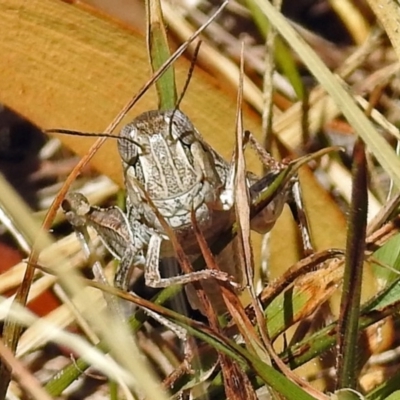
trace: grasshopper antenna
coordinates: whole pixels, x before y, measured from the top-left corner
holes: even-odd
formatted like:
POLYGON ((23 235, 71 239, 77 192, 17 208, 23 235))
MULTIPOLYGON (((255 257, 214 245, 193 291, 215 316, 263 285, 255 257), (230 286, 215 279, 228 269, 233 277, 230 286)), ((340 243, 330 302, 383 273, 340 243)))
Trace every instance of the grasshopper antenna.
POLYGON ((71 135, 75 136, 92 137, 111 138, 118 139, 118 136, 111 134, 103 133, 87 132, 83 132, 65 129, 60 129, 56 128, 54 129, 48 129, 44 130, 44 133, 55 133, 71 135))
POLYGON ((52 133, 65 134, 74 136, 89 137, 96 138, 94 137, 103 138, 110 138, 120 140, 125 140, 129 142, 134 144, 143 150, 143 146, 134 140, 130 138, 126 137, 122 137, 112 134, 106 133, 84 132, 77 131, 65 129, 47 129, 43 131, 46 133, 52 133))
POLYGON ((191 60, 190 68, 189 69, 187 78, 181 94, 178 100, 174 111, 178 109, 183 99, 183 98, 187 91, 195 68, 198 56, 202 42, 200 39, 196 45, 193 56, 191 60))
POLYGON ((199 40, 196 45, 193 56, 191 60, 190 69, 189 67, 188 75, 181 93, 179 97, 176 105, 172 113, 169 125, 169 132, 171 132, 172 128, 172 123, 174 116, 180 105, 188 89, 191 79, 193 75, 194 68, 195 68, 202 41, 200 40, 199 40))

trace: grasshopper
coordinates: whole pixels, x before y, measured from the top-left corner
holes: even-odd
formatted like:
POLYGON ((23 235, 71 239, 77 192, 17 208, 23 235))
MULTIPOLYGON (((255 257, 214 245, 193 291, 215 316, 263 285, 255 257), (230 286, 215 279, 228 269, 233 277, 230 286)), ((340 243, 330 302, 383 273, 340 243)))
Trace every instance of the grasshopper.
MULTIPOLYGON (((154 206, 172 229, 187 255, 192 258, 198 256, 200 251, 193 230, 191 219, 192 210, 207 242, 211 245, 216 239, 232 222, 233 217, 232 206, 234 202, 232 186, 234 166, 225 161, 211 146, 207 144, 185 114, 178 109, 166 111, 149 111, 140 115, 122 129, 118 139, 118 149, 122 162, 127 196, 126 201, 127 213, 116 207, 102 208, 91 206, 83 195, 76 193, 69 194, 64 201, 62 206, 71 224, 76 227, 86 224, 94 228, 108 249, 120 262, 114 281, 115 286, 128 291, 132 269, 137 266, 143 268, 146 285, 153 287, 163 287, 178 283, 184 284, 202 279, 216 278, 225 281, 241 281, 241 271, 235 263, 232 250, 226 250, 221 271, 209 270, 196 271, 190 274, 162 278, 159 269, 160 260, 175 256, 171 244, 154 210, 154 206), (225 259, 227 254, 231 255, 230 260, 225 259), (149 204, 148 197, 154 205, 149 204)), ((262 214, 253 221, 252 228, 262 233, 269 231, 280 214, 288 196, 289 190, 284 190, 263 210, 262 214)), ((247 186, 257 187, 258 178, 253 173, 247 173, 247 186)))

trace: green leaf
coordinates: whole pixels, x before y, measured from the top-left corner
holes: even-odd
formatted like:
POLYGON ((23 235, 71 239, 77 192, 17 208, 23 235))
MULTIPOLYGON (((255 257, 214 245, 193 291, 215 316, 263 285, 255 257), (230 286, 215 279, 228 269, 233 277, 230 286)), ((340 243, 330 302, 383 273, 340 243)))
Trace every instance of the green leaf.
POLYGON ((362 280, 364 260, 368 205, 367 164, 364 143, 359 138, 354 145, 352 175, 352 194, 348 224, 344 276, 337 336, 337 382, 338 388, 347 388, 356 389, 359 371, 359 323, 362 280))
POLYGON ((387 284, 392 282, 399 277, 400 271, 400 234, 397 234, 386 243, 374 253, 373 259, 380 261, 380 262, 385 265, 380 265, 372 262, 372 268, 374 273, 378 280, 379 285, 380 289, 388 285, 387 284), (386 265, 390 267, 390 269, 383 266, 386 265))
MULTIPOLYGON (((159 69, 170 56, 170 54, 166 32, 163 20, 161 5, 159 0, 146 0, 147 21, 147 43, 151 67, 153 73, 159 69)), ((177 96, 176 91, 174 67, 170 66, 167 70, 156 83, 156 87, 159 100, 159 109, 163 110, 174 109, 177 103, 177 96)))

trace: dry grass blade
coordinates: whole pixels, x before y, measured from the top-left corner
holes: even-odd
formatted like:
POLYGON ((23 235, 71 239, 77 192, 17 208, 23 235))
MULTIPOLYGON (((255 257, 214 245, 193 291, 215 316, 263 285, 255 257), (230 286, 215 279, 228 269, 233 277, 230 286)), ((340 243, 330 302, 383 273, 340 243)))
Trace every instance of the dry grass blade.
POLYGON ((357 7, 349 0, 345 0, 343 1, 332 1, 332 6, 341 19, 348 29, 354 39, 355 43, 362 44, 365 40, 368 35, 369 31, 369 25, 365 18, 357 7))
MULTIPOLYGON (((261 306, 258 300, 254 286, 254 263, 253 252, 250 240, 250 196, 246 181, 246 166, 244 156, 244 145, 243 140, 244 136, 243 119, 241 108, 243 99, 243 79, 240 79, 239 86, 237 104, 236 138, 235 159, 235 173, 234 188, 235 208, 238 238, 237 239, 240 258, 240 265, 244 272, 246 289, 248 289, 255 314, 261 339, 257 341, 255 349, 259 357, 266 363, 270 363, 270 358, 267 351, 272 349, 265 326, 266 325, 261 306)), ((244 75, 244 59, 243 55, 244 47, 242 43, 241 54, 241 63, 240 67, 241 77, 244 75)))
POLYGON ((373 0, 367 0, 368 3, 380 22, 384 28, 392 43, 393 47, 398 59, 400 59, 400 40, 398 32, 399 21, 400 15, 398 4, 395 0, 390 0, 386 1, 384 6, 378 3, 373 0))
POLYGON ((28 395, 36 400, 52 400, 52 399, 40 384, 24 366, 20 361, 16 359, 14 355, 5 345, 0 338, 0 356, 8 365, 9 369, 13 371, 13 376, 17 378, 17 380, 21 386, 24 390, 26 395, 28 395))
MULTIPOLYGON (((12 219, 19 225, 24 237, 26 241, 32 245, 36 252, 45 248, 51 243, 51 239, 39 229, 36 222, 32 219, 30 211, 13 189, 1 175, 0 180, 2 199, 1 201, 3 209, 7 210, 12 219)), ((19 339, 22 332, 22 327, 12 320, 6 319, 3 331, 3 335, 6 346, 14 353, 19 339)), ((20 304, 26 304, 35 269, 28 261, 22 283, 18 288, 17 293, 13 302, 20 304)), ((0 398, 5 397, 8 385, 11 378, 11 372, 2 360, 0 362, 0 398)))
MULTIPOLYGON (((246 181, 246 167, 244 155, 244 145, 243 140, 244 136, 243 119, 241 108, 243 100, 243 79, 241 79, 239 85, 237 103, 236 137, 235 160, 235 172, 234 189, 235 209, 237 225, 237 232, 239 241, 239 245, 242 256, 241 264, 244 270, 244 274, 246 278, 245 285, 249 287, 253 298, 255 297, 254 286, 253 282, 254 278, 254 262, 251 244, 250 243, 250 197, 248 187, 246 181)), ((242 43, 241 72, 241 76, 244 76, 243 53, 244 46, 242 43)))
POLYGON ((338 250, 330 249, 332 250, 325 251, 311 255, 295 264, 277 279, 264 289, 260 296, 262 302, 264 307, 267 307, 270 302, 281 292, 295 281, 295 279, 312 271, 317 270, 319 265, 321 265, 328 260, 338 257, 343 257, 344 253, 342 250, 338 250))
POLYGON ((42 330, 47 336, 47 340, 53 340, 57 343, 66 346, 74 351, 78 354, 84 354, 85 359, 90 361, 110 377, 114 378, 121 377, 130 387, 135 388, 134 380, 131 374, 113 360, 99 351, 79 336, 65 331, 45 320, 36 317, 30 312, 16 303, 9 307, 9 302, 5 300, 0 303, 0 314, 3 318, 7 311, 9 316, 23 326, 30 326, 35 323, 40 324, 42 330))

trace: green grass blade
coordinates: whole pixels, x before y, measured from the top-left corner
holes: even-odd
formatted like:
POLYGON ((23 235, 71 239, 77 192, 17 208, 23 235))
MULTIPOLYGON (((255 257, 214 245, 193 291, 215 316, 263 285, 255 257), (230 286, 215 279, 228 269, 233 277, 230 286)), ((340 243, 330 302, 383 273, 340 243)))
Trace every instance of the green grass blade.
POLYGON ((353 159, 353 169, 352 196, 348 223, 345 267, 337 338, 338 342, 337 351, 337 385, 339 389, 349 388, 353 389, 357 388, 359 355, 359 324, 361 293, 365 246, 368 206, 368 182, 365 148, 363 142, 359 139, 354 146, 353 159))
MULTIPOLYGON (((163 20, 161 5, 159 0, 146 0, 147 20, 147 44, 151 67, 153 73, 159 69, 170 56, 170 52, 168 44, 167 36, 163 20)), ((176 89, 174 68, 172 64, 156 83, 157 94, 159 101, 159 109, 163 110, 172 109, 176 106, 177 100, 177 93, 176 89)))

